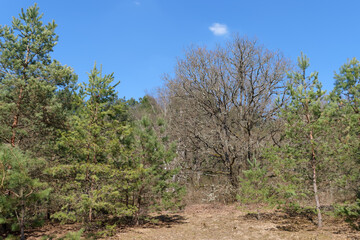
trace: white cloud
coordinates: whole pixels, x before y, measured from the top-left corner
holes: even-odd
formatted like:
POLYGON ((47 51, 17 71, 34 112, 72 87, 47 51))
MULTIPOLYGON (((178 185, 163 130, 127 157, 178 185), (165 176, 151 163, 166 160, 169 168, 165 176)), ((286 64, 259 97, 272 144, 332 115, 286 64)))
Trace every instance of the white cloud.
POLYGON ((228 33, 228 30, 227 25, 218 23, 216 23, 212 24, 209 28, 209 30, 213 32, 214 35, 219 36, 224 35, 228 33))
POLYGON ((138 6, 140 6, 142 4, 138 1, 134 1, 134 4, 138 6))

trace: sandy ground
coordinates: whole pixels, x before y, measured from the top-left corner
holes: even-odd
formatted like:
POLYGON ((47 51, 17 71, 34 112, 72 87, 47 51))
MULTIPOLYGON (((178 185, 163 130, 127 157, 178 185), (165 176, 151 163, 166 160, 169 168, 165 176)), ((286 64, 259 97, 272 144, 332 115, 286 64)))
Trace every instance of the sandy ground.
POLYGON ((315 224, 309 220, 296 217, 290 219, 283 213, 272 210, 261 211, 260 213, 241 210, 234 206, 206 205, 195 205, 187 207, 184 213, 164 215, 162 224, 146 227, 139 227, 127 229, 113 237, 108 239, 136 240, 141 239, 152 240, 181 240, 185 239, 208 240, 242 239, 246 240, 254 239, 316 239, 320 240, 325 239, 360 239, 360 233, 352 230, 345 224, 341 221, 325 218, 325 227, 319 231, 315 224))
MULTIPOLYGON (((208 205, 203 204, 188 206, 184 211, 177 213, 164 213, 160 215, 154 215, 153 222, 137 227, 128 227, 118 230, 114 236, 103 239, 122 240, 212 240, 239 239, 249 240, 281 239, 295 239, 322 240, 329 239, 340 240, 345 239, 360 240, 360 232, 354 231, 345 223, 342 220, 327 216, 324 216, 324 227, 320 230, 318 230, 314 221, 306 217, 290 216, 282 212, 274 210, 258 209, 254 207, 249 207, 240 209, 234 205, 230 206, 220 205, 208 205)), ((33 232, 28 239, 41 239, 41 236, 48 235, 56 235, 58 237, 69 231, 74 231, 77 227, 73 225, 65 225, 61 226, 55 226, 37 231, 33 232)))

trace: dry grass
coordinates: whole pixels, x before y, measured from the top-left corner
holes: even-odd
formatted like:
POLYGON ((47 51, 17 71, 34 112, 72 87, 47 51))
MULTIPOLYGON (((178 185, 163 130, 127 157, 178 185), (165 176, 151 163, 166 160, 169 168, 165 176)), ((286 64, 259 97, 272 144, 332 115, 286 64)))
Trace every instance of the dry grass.
POLYGON ((202 205, 188 206, 183 213, 176 215, 168 214, 168 220, 174 215, 174 221, 165 221, 160 224, 146 227, 129 228, 119 233, 110 239, 134 240, 141 239, 152 240, 174 240, 191 239, 202 240, 249 239, 319 239, 360 239, 360 234, 352 230, 340 220, 329 217, 325 218, 325 227, 319 231, 312 221, 304 217, 290 217, 283 213, 272 210, 263 210, 259 212, 254 208, 251 214, 249 211, 239 210, 236 206, 212 205, 202 205))
MULTIPOLYGON (((177 213, 164 213, 161 215, 153 216, 153 221, 144 225, 136 227, 129 227, 118 230, 116 236, 104 238, 107 239, 120 240, 189 240, 193 239, 200 240, 251 239, 315 239, 319 240, 332 239, 360 239, 360 233, 353 230, 345 223, 342 220, 327 216, 324 219, 324 226, 320 231, 316 226, 313 220, 306 216, 290 216, 282 212, 271 209, 260 209, 255 206, 240 209, 235 205, 203 204, 199 204, 186 207, 184 211, 177 213)), ((60 232, 64 233, 67 229, 64 227, 59 231, 52 229, 52 233, 60 232)), ((39 239, 39 233, 32 237, 27 239, 39 239)), ((40 233, 46 234, 47 230, 40 233)))

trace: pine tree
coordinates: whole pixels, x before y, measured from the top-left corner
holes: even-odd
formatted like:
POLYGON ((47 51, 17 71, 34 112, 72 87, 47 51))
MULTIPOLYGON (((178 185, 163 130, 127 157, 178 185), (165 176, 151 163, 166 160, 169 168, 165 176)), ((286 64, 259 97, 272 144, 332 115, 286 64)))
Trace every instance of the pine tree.
POLYGON ((346 121, 348 131, 344 137, 352 140, 347 141, 346 145, 350 147, 351 151, 351 155, 348 157, 360 165, 360 63, 355 57, 346 63, 340 68, 339 73, 335 73, 335 79, 336 79, 334 91, 332 93, 332 99, 336 104, 338 108, 338 112, 340 112, 342 117, 341 121, 345 123, 346 121))
POLYGON ((10 225, 13 230, 19 229, 21 233, 21 239, 25 239, 24 232, 25 227, 32 218, 39 216, 38 206, 46 200, 51 190, 47 185, 39 180, 39 172, 45 165, 45 161, 42 159, 33 158, 27 154, 23 153, 20 149, 5 145, 0 144, 0 216, 0 224, 10 225))
POLYGON ((58 145, 60 152, 63 156, 58 165, 49 170, 58 180, 62 186, 61 198, 63 199, 63 203, 62 210, 53 215, 56 218, 65 221, 80 221, 91 222, 96 214, 102 212, 110 212, 115 215, 119 214, 124 211, 120 191, 125 186, 121 186, 124 174, 121 170, 120 156, 127 151, 126 137, 130 135, 131 129, 129 125, 125 122, 120 120, 124 110, 124 106, 121 102, 117 101, 115 89, 117 84, 111 85, 114 79, 113 74, 102 76, 101 70, 99 71, 95 66, 89 75, 89 83, 81 84, 79 92, 76 98, 76 112, 69 121, 69 131, 64 131, 58 145))
POLYGON ((322 138, 326 133, 326 119, 323 113, 323 103, 325 92, 321 90, 321 84, 318 79, 318 73, 314 72, 307 76, 306 71, 309 66, 309 59, 302 54, 298 59, 298 64, 300 71, 289 74, 288 94, 290 98, 290 102, 283 111, 282 116, 286 121, 286 136, 284 140, 288 142, 281 148, 276 150, 281 153, 276 158, 274 166, 278 175, 286 181, 293 187, 287 189, 288 193, 288 197, 295 195, 297 191, 302 195, 309 195, 306 185, 311 179, 313 191, 312 191, 316 205, 316 209, 318 216, 318 227, 322 227, 322 219, 318 189, 319 171, 324 163, 325 159, 323 153, 327 143, 322 142, 322 138))
POLYGON ((346 63, 340 68, 339 73, 335 73, 335 78, 336 80, 335 85, 334 92, 338 98, 342 100, 343 104, 348 104, 356 114, 360 113, 360 101, 359 103, 360 95, 360 63, 355 57, 346 63))
POLYGON ((147 211, 174 208, 180 207, 181 199, 184 189, 175 182, 173 178, 177 174, 177 169, 173 167, 172 162, 176 156, 176 148, 175 143, 170 143, 165 132, 165 121, 159 117, 156 122, 151 121, 149 117, 145 115, 142 119, 136 122, 135 139, 135 143, 131 157, 136 176, 133 180, 134 204, 136 208, 136 212, 135 219, 138 224, 139 216, 146 214, 147 211))
POLYGON ((56 134, 56 129, 64 127, 66 109, 69 105, 71 97, 71 92, 77 77, 69 67, 63 66, 57 61, 52 59, 50 55, 57 42, 58 37, 55 33, 56 25, 54 21, 45 25, 40 21, 43 15, 39 13, 39 9, 36 5, 29 7, 26 11, 22 10, 18 18, 13 17, 12 26, 0 26, 0 137, 2 142, 11 144, 13 147, 18 146, 22 149, 32 149, 34 153, 43 153, 44 149, 49 145, 49 141, 53 141, 56 134))
POLYGON ((342 212, 350 223, 355 229, 360 229, 360 146, 360 63, 355 57, 343 65, 335 75, 336 82, 334 90, 331 94, 331 98, 334 106, 333 108, 332 117, 338 126, 337 131, 341 144, 337 147, 339 152, 338 157, 339 181, 344 189, 350 189, 350 196, 355 194, 357 198, 351 205, 342 207, 342 212))

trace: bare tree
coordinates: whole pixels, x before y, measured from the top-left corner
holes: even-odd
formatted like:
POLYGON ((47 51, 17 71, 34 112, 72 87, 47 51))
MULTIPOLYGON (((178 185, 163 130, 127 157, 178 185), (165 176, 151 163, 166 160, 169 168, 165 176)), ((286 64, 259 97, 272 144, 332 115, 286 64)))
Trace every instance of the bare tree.
POLYGON ((276 116, 284 100, 284 89, 286 73, 289 68, 289 63, 280 53, 268 50, 258 44, 256 40, 250 40, 236 36, 224 47, 219 46, 214 50, 210 50, 200 47, 194 47, 187 51, 184 59, 178 60, 174 77, 165 77, 166 83, 166 97, 167 101, 166 114, 174 136, 177 140, 179 145, 179 154, 186 166, 193 171, 210 171, 216 167, 228 176, 231 184, 234 188, 238 188, 238 177, 241 170, 246 168, 248 162, 259 156, 259 150, 274 136, 276 129, 273 124, 276 120, 276 116))

